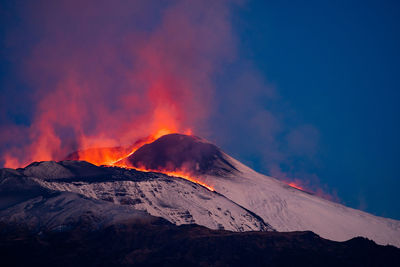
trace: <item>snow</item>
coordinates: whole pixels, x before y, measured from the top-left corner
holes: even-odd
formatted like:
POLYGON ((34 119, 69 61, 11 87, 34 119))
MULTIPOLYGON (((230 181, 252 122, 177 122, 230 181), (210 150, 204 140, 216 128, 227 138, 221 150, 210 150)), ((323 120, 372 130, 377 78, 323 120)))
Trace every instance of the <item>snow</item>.
POLYGON ((77 194, 66 192, 52 194, 50 197, 42 196, 38 196, 13 206, 4 210, 0 210, 0 222, 19 224, 24 224, 30 228, 39 231, 43 229, 54 230, 60 230, 67 228, 76 223, 83 221, 90 224, 94 229, 128 221, 132 222, 149 223, 157 219, 143 212, 124 206, 117 205, 103 201, 95 200, 86 198, 77 194))
POLYGON ((359 236, 365 237, 374 240, 376 243, 384 245, 388 244, 400 247, 400 221, 376 216, 365 212, 347 207, 337 203, 326 200, 314 195, 295 189, 280 181, 274 178, 263 175, 256 172, 234 159, 227 156, 240 172, 235 174, 223 177, 211 176, 207 176, 201 177, 201 180, 213 186, 215 190, 235 202, 259 215, 275 229, 278 231, 302 231, 309 230, 314 232, 324 238, 337 241, 344 241, 359 236))
POLYGON ((249 231, 272 230, 268 225, 248 211, 221 195, 210 191, 203 187, 183 179, 170 177, 158 177, 160 178, 144 181, 116 181, 95 183, 77 182, 72 183, 36 180, 38 183, 47 188, 58 191, 66 191, 79 193, 93 199, 100 199, 110 201, 116 204, 123 205, 128 205, 138 210, 145 211, 154 216, 161 217, 177 225, 186 224, 197 224, 205 226, 211 229, 222 229, 234 231, 249 231))
MULTIPOLYGON (((51 207, 50 199, 40 199, 52 192, 69 192, 77 194, 93 201, 99 201, 120 207, 143 211, 154 216, 161 217, 175 224, 198 224, 213 229, 222 229, 234 231, 261 231, 274 230, 268 225, 261 218, 218 193, 210 191, 204 187, 181 178, 171 177, 160 173, 142 172, 120 168, 99 167, 82 161, 63 161, 61 162, 37 162, 16 171, 2 170, 0 180, 0 192, 14 192, 10 197, 0 196, 0 209, 10 207, 22 201, 33 201, 40 206, 51 207)), ((32 217, 39 218, 40 211, 49 216, 45 208, 36 209, 37 216, 32 217)), ((75 201, 77 215, 82 211, 79 202, 75 201)), ((73 207, 69 204, 64 206, 65 212, 73 211, 73 207)), ((18 217, 22 220, 23 218, 29 222, 32 218, 18 217)), ((10 211, 9 216, 15 211, 10 211)))

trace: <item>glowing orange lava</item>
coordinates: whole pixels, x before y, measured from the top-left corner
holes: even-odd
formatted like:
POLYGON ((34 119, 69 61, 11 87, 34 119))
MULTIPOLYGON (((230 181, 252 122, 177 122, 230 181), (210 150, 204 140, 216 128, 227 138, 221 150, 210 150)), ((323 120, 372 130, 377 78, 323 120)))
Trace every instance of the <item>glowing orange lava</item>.
MULTIPOLYGON (((134 144, 128 148, 112 148, 90 149, 85 150, 78 153, 79 160, 83 160, 99 166, 104 165, 119 167, 130 169, 134 169, 139 171, 148 172, 157 172, 165 174, 171 176, 185 179, 198 184, 206 188, 211 191, 214 191, 214 188, 202 182, 195 178, 191 175, 183 171, 174 171, 174 172, 163 170, 152 170, 130 166, 120 162, 119 161, 130 156, 135 152, 141 147, 154 141, 164 135, 166 135, 175 132, 167 128, 162 128, 152 135, 146 138, 139 140, 134 144)), ((189 135, 193 132, 189 129, 185 131, 185 134, 189 135)))
MULTIPOLYGON (((78 160, 86 161, 98 166, 105 165, 109 165, 114 166, 115 163, 131 155, 141 147, 154 141, 160 137, 164 135, 171 133, 175 131, 165 128, 162 128, 155 133, 145 138, 137 140, 135 143, 126 148, 121 147, 115 148, 116 147, 94 148, 88 149, 77 152, 78 160)), ((192 131, 188 130, 187 132, 192 131)))
POLYGON ((298 185, 293 182, 289 183, 288 184, 288 185, 296 189, 303 191, 305 191, 305 189, 298 185))
POLYGON ((129 166, 117 164, 116 165, 112 165, 114 166, 129 169, 133 169, 138 171, 147 172, 156 172, 168 175, 173 177, 185 179, 198 184, 206 188, 211 191, 215 191, 215 189, 211 186, 202 182, 195 178, 191 175, 182 171, 174 171, 174 172, 163 170, 155 170, 140 168, 129 166))
POLYGON ((188 175, 181 172, 161 172, 163 173, 170 176, 181 178, 185 179, 198 184, 206 188, 211 191, 215 191, 215 189, 211 186, 204 183, 188 175))

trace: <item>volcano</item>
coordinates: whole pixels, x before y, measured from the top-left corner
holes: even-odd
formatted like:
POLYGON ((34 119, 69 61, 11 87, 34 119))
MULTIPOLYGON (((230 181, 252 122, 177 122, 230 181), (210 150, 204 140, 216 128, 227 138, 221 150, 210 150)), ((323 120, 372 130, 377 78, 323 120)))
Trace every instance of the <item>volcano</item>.
POLYGON ((389 244, 400 246, 400 221, 375 216, 362 211, 349 208, 338 203, 321 198, 311 193, 289 185, 272 177, 266 176, 256 172, 228 155, 215 145, 204 139, 194 136, 179 134, 167 134, 148 144, 144 145, 115 164, 117 166, 123 166, 143 171, 148 171, 181 176, 215 191, 241 207, 254 213, 273 229, 279 231, 312 231, 325 238, 337 241, 344 241, 357 236, 361 236, 369 238, 380 244, 389 244))
MULTIPOLYGON (((72 237, 78 233, 84 235, 98 231, 104 234, 105 229, 122 227, 126 230, 139 225, 144 229, 163 229, 160 235, 167 236, 173 227, 181 227, 185 225, 199 225, 217 233, 198 230, 207 236, 218 236, 217 240, 226 240, 226 231, 233 233, 275 233, 283 238, 296 239, 300 246, 312 246, 325 239, 343 242, 356 237, 368 238, 379 244, 400 247, 400 221, 379 217, 332 202, 268 176, 256 172, 228 155, 215 145, 199 137, 179 134, 169 134, 137 147, 96 149, 84 150, 70 154, 67 160, 56 162, 52 161, 36 162, 20 169, 1 169, 0 174, 0 224, 14 233, 22 231, 24 236, 37 240, 35 235, 45 232, 52 237, 56 231, 72 237), (102 156, 91 162, 76 160, 81 155, 89 155, 94 152, 102 156), (285 235, 293 231, 300 233, 315 232, 316 236, 302 235, 299 242, 299 235, 285 235), (111 157, 102 157, 114 151, 118 154, 111 157), (120 159, 113 161, 101 161, 105 158, 120 159)), ((6 231, 5 241, 12 245, 15 236, 6 231)), ((260 240, 261 236, 243 235, 254 247, 253 239, 260 240)), ((182 227, 182 235, 188 238, 192 231, 182 227)), ((399 251, 395 249, 388 256, 398 255, 399 251)), ((86 240, 90 249, 95 243, 86 240)), ((365 245, 367 240, 353 243, 365 245)), ((325 248, 331 247, 330 240, 325 248)))

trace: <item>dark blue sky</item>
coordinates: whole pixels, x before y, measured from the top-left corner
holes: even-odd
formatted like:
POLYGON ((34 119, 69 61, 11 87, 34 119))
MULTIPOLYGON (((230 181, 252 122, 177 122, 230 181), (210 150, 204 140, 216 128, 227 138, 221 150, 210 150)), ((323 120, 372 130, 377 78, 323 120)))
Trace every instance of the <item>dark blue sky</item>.
MULTIPOLYGON (((212 77, 215 88, 213 104, 214 108, 208 120, 208 125, 197 133, 213 140, 226 151, 257 170, 287 180, 295 180, 315 190, 319 188, 336 197, 344 204, 382 216, 400 219, 399 176, 400 96, 400 4, 396 1, 321 1, 249 1, 232 7, 230 15, 232 26, 232 47, 219 40, 212 44, 218 46, 224 44, 237 52, 228 60, 219 58, 207 50, 206 56, 216 58, 211 62, 218 67, 212 77)), ((17 4, 4 1, 0 6, 0 70, 1 100, 0 130, 6 131, 9 124, 29 125, 33 119, 35 87, 25 75, 24 60, 29 59, 37 43, 46 38, 47 31, 52 32, 52 28, 41 30, 42 24, 30 26, 40 19, 41 13, 34 17, 30 12, 27 4, 17 4)), ((92 39, 98 38, 97 30, 102 31, 108 24, 125 29, 107 35, 122 41, 125 34, 139 22, 131 19, 128 11, 119 17, 120 7, 112 9, 111 22, 94 19, 87 29, 95 29, 93 36, 80 29, 67 26, 70 21, 56 21, 64 28, 66 41, 75 36, 74 30, 81 31, 78 35, 84 44, 78 51, 85 51, 84 45, 96 43, 92 39), (121 23, 114 22, 121 18, 121 23)), ((164 7, 169 5, 169 1, 157 1, 140 14, 141 27, 151 32, 159 21, 164 7)), ((4 141, 0 144, 0 150, 8 149, 11 143, 4 141)), ((47 12, 54 12, 50 6, 47 12)))
MULTIPOLYGON (((252 67, 258 71, 263 80, 278 92, 280 99, 274 102, 278 107, 265 108, 286 117, 285 127, 290 128, 300 124, 309 124, 318 131, 318 139, 317 150, 311 159, 305 158, 277 161, 282 168, 289 170, 287 175, 305 180, 312 174, 318 178, 320 184, 336 192, 341 202, 354 207, 363 209, 378 215, 400 219, 400 200, 398 191, 400 187, 400 138, 400 6, 398 1, 250 1, 234 18, 235 27, 239 32, 241 56, 252 63, 252 67)), ((260 162, 260 154, 236 152, 235 142, 227 145, 230 151, 256 169, 268 173, 266 160, 260 162)), ((258 145, 264 144, 261 137, 246 141, 255 148, 269 149, 258 145)), ((285 143, 286 139, 277 137, 278 142, 285 143)), ((244 134, 247 138, 252 139, 250 131, 244 134)), ((271 105, 266 99, 265 106, 271 105)))

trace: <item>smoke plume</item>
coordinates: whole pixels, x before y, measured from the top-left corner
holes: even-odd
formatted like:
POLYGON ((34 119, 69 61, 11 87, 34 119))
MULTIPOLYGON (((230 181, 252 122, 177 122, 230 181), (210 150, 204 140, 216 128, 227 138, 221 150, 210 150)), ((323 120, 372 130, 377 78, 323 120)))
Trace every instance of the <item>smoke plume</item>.
MULTIPOLYGON (((29 41, 22 49, 26 57, 19 59, 17 63, 23 79, 30 88, 22 98, 30 98, 32 114, 25 124, 3 126, 1 130, 1 146, 4 165, 8 167, 20 167, 33 161, 59 159, 75 149, 128 145, 138 138, 150 135, 160 135, 164 133, 197 131, 205 127, 212 105, 214 90, 214 75, 219 66, 233 58, 235 50, 230 21, 230 4, 224 1, 106 1, 69 1, 35 1, 19 12, 24 30, 28 33, 29 41)), ((9 39, 16 37, 10 34, 9 39)))

